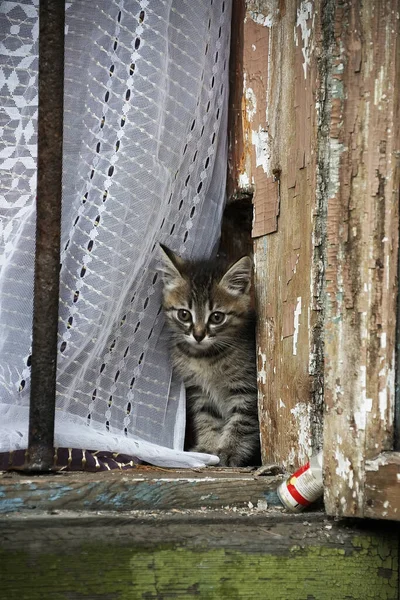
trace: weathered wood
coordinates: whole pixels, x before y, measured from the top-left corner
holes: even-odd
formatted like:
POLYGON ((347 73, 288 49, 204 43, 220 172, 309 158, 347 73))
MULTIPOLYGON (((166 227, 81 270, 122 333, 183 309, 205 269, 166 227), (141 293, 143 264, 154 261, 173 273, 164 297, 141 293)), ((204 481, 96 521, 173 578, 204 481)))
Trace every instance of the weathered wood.
POLYGON ((385 519, 400 520, 400 453, 384 453, 374 460, 366 462, 365 485, 365 502, 364 517, 377 517, 385 519))
POLYGON ((320 214, 317 193, 317 106, 319 83, 317 62, 320 1, 285 3, 271 0, 263 2, 248 2, 243 35, 243 72, 242 123, 235 122, 238 141, 232 160, 237 162, 233 170, 239 188, 253 190, 255 214, 253 233, 255 239, 255 283, 259 322, 258 333, 258 364, 259 402, 261 419, 262 453, 264 462, 276 461, 292 470, 307 460, 312 448, 317 449, 321 441, 321 355, 321 274, 319 269, 320 237, 317 233, 320 214))
POLYGON ((236 600, 243 599, 286 600, 342 600, 397 600, 398 586, 398 545, 396 532, 383 528, 346 527, 315 515, 283 516, 237 515, 217 513, 194 514, 179 514, 90 517, 38 516, 0 521, 0 596, 8 600, 76 600, 86 598, 101 600, 191 598, 236 600))
POLYGON ((93 474, 85 473, 62 473, 31 478, 17 474, 11 476, 6 474, 0 477, 0 514, 34 509, 47 510, 67 509, 72 510, 159 510, 209 507, 218 508, 225 506, 242 507, 251 504, 255 506, 280 505, 276 490, 283 476, 272 477, 256 476, 244 470, 207 469, 202 472, 152 469, 144 470, 139 467, 129 472, 112 471, 93 474))
POLYGON ((396 465, 378 471, 378 477, 367 471, 365 460, 372 460, 393 447, 395 321, 396 317, 398 244, 399 236, 399 62, 399 1, 358 2, 326 2, 333 19, 326 23, 328 51, 332 56, 328 81, 330 92, 330 139, 326 149, 325 164, 330 164, 325 174, 328 198, 326 276, 325 363, 325 398, 326 412, 324 425, 325 469, 325 502, 328 514, 387 517, 388 511, 377 498, 390 492, 396 465), (383 473, 389 476, 387 492, 383 473), (381 490, 373 490, 370 486, 381 485, 381 490))

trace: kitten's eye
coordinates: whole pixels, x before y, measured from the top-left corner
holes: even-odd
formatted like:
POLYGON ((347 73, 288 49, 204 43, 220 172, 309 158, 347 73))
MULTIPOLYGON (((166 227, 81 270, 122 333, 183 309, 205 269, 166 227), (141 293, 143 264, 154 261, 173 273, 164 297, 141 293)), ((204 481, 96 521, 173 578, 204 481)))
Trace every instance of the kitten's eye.
POLYGON ((181 322, 186 323, 190 322, 192 319, 190 311, 183 309, 179 309, 177 312, 177 314, 178 318, 181 322))
POLYGON ((225 314, 221 312, 217 311, 211 314, 209 318, 209 322, 212 324, 216 324, 217 325, 222 323, 225 319, 225 314))

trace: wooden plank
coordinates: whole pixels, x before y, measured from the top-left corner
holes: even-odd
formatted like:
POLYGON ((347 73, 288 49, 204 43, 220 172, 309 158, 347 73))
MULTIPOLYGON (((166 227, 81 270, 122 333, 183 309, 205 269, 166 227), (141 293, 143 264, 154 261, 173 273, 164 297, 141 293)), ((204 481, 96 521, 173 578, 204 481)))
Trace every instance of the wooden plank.
POLYGON ((142 469, 138 467, 132 471, 112 471, 93 474, 85 473, 61 473, 52 475, 29 477, 16 474, 4 474, 0 479, 0 514, 36 509, 41 510, 58 510, 62 509, 95 511, 104 510, 156 510, 211 507, 218 508, 226 506, 237 507, 274 505, 280 506, 276 490, 283 476, 258 476, 240 469, 207 469, 203 471, 142 469))
MULTIPOLYGON (((357 1, 350 3, 330 3, 325 24, 325 50, 332 58, 327 77, 327 87, 330 91, 329 140, 323 160, 326 166, 327 216, 325 359, 325 400, 324 447, 328 449, 325 458, 325 503, 329 514, 352 516, 373 515, 365 485, 366 479, 365 460, 371 460, 393 447, 395 325, 396 321, 398 240, 399 236, 399 83, 399 0, 365 2, 357 1)), ((383 516, 381 509, 375 516, 383 516)))
POLYGON ((396 600, 398 592, 398 537, 391 527, 347 527, 328 520, 322 515, 279 515, 267 517, 257 514, 208 513, 195 515, 189 511, 185 514, 163 514, 83 517, 55 515, 15 518, 0 521, 0 595, 8 600, 75 600, 89 598, 98 600, 192 598, 236 600, 240 598, 269 600, 306 599, 343 600, 396 600))
POLYGON ((384 453, 374 460, 366 462, 365 497, 365 508, 364 513, 366 517, 378 518, 396 520, 400 520, 400 453, 384 453))
POLYGON ((235 153, 236 166, 232 171, 237 178, 238 188, 249 187, 254 191, 254 208, 253 235, 259 236, 255 241, 255 286, 259 324, 258 329, 258 377, 263 461, 283 464, 289 471, 306 462, 312 449, 319 449, 322 435, 321 415, 322 403, 321 364, 322 360, 320 263, 321 239, 316 233, 321 214, 317 192, 317 98, 318 86, 317 51, 320 38, 319 23, 320 1, 306 2, 248 2, 243 32, 243 72, 242 121, 235 153))

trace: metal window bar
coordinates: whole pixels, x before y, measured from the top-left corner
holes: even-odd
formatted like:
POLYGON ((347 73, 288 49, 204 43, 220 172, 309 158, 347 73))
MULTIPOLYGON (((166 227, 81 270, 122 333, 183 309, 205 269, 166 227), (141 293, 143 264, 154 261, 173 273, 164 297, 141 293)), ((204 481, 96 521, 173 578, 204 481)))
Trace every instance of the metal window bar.
POLYGON ((64 63, 65 0, 40 0, 39 9, 39 97, 38 130, 37 197, 35 271, 33 313, 33 327, 28 457, 27 470, 41 472, 50 471, 53 465, 57 340, 59 290, 62 166, 64 63))

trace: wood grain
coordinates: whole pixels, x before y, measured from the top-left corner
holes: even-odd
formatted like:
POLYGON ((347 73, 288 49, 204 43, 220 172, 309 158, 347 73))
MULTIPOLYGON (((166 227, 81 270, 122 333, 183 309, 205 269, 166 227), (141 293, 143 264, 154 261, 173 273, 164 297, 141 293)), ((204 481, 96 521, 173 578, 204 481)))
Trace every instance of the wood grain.
POLYGON ((384 471, 388 476, 388 494, 395 466, 377 470, 381 491, 366 487, 366 478, 373 486, 374 474, 366 472, 366 462, 393 448, 395 324, 398 289, 397 272, 399 230, 399 86, 399 36, 398 15, 400 4, 398 0, 389 1, 328 3, 333 11, 332 30, 326 25, 326 49, 331 58, 327 82, 330 93, 329 142, 326 147, 327 216, 326 237, 325 392, 324 446, 327 450, 325 458, 325 502, 328 513, 338 515, 387 517, 388 512, 377 499, 385 493, 384 471))
POLYGON ((9 600, 80 600, 85 597, 94 600, 167 600, 172 598, 218 600, 260 599, 265 600, 316 600, 396 600, 398 591, 397 569, 398 565, 397 534, 390 528, 349 527, 327 520, 322 515, 294 516, 234 515, 227 513, 194 514, 189 511, 185 514, 148 514, 97 516, 79 516, 47 515, 0 520, 0 597, 9 600))
POLYGON ((383 454, 373 461, 367 461, 366 465, 365 494, 365 504, 364 515, 367 517, 378 518, 393 520, 400 520, 400 453, 391 452, 383 454))
POLYGON ((243 95, 242 124, 237 149, 241 149, 241 155, 235 154, 237 185, 248 182, 254 192, 253 236, 258 236, 254 243, 255 263, 255 284, 258 318, 258 378, 263 462, 277 461, 290 471, 306 462, 312 449, 319 449, 322 436, 321 412, 322 408, 321 361, 322 354, 320 297, 321 293, 319 262, 321 241, 316 233, 320 216, 317 193, 317 108, 319 77, 317 58, 320 39, 319 20, 320 2, 294 3, 268 2, 248 2, 243 34, 243 95))
POLYGON ((57 510, 64 509, 80 511, 117 510, 149 510, 184 509, 208 507, 217 508, 226 506, 237 507, 247 507, 250 503, 255 506, 259 503, 273 505, 281 505, 275 491, 283 476, 257 477, 248 472, 239 470, 207 469, 203 472, 151 469, 147 471, 139 468, 132 471, 118 472, 114 471, 95 474, 83 473, 63 473, 52 475, 28 477, 17 474, 10 476, 6 474, 0 477, 0 514, 36 509, 43 510, 57 510))

